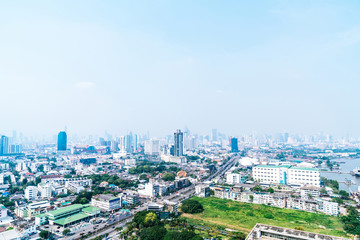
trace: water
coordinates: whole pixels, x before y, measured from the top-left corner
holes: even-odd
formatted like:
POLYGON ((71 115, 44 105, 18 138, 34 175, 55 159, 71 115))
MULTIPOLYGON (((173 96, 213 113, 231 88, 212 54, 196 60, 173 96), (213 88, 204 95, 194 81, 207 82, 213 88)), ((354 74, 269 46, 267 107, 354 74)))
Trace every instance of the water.
MULTIPOLYGON (((350 187, 352 191, 356 191, 358 190, 358 186, 360 186, 360 178, 358 177, 353 176, 349 174, 345 174, 331 173, 321 172, 321 176, 325 177, 326 178, 335 180, 340 181, 350 180, 354 181, 357 185, 351 185, 350 187)), ((350 172, 357 168, 360 168, 360 159, 355 159, 341 158, 339 159, 334 159, 334 161, 339 162, 346 162, 344 163, 340 163, 341 170, 339 171, 344 172, 350 172)), ((348 186, 343 183, 339 183, 339 189, 341 190, 345 190, 349 192, 349 190, 348 186)))

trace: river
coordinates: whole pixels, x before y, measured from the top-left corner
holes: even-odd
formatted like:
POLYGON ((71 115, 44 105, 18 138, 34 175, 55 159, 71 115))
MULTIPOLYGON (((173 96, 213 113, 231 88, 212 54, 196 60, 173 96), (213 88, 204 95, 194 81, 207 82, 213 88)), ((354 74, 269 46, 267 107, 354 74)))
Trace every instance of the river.
MULTIPOLYGON (((335 180, 339 181, 352 180, 357 184, 355 185, 351 185, 351 189, 352 191, 356 191, 358 190, 358 186, 360 186, 360 177, 356 177, 352 175, 348 174, 331 173, 321 172, 321 176, 322 176, 326 178, 335 180)), ((360 159, 355 159, 342 158, 338 159, 334 159, 334 161, 339 162, 343 162, 345 163, 340 163, 341 170, 339 171, 344 172, 350 172, 354 170, 356 168, 360 168, 360 159)), ((339 186, 340 190, 345 190, 349 192, 349 190, 347 186, 343 183, 339 183, 339 186)))

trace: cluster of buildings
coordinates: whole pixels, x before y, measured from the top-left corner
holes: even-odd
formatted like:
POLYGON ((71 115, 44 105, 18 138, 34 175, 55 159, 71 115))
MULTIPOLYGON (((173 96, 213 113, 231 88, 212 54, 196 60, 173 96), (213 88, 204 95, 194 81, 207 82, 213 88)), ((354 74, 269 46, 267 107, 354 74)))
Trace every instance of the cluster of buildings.
POLYGON ((40 177, 42 181, 36 186, 27 186, 25 189, 25 196, 24 194, 25 199, 32 201, 42 199, 49 199, 55 196, 67 194, 69 190, 69 192, 75 193, 79 193, 92 185, 92 180, 87 178, 65 178, 60 175, 45 175, 40 177))
POLYGON ((191 183, 188 178, 182 178, 178 179, 173 180, 175 181, 167 182, 162 181, 160 182, 154 182, 152 181, 148 183, 144 184, 143 188, 139 187, 138 191, 139 195, 152 198, 160 196, 163 196, 175 191, 181 189, 190 185, 191 183))

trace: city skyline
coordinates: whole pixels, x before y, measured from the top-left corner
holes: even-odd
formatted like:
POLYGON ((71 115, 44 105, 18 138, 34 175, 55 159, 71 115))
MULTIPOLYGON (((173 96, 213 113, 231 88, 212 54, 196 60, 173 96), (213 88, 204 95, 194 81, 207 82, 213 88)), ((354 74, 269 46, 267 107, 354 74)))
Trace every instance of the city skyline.
POLYGON ((13 2, 1 2, 0 9, 1 30, 0 69, 1 93, 4 100, 2 111, 5 115, 0 119, 0 133, 11 134, 12 129, 18 129, 26 135, 47 135, 55 133, 67 125, 70 132, 82 135, 89 134, 101 134, 107 129, 119 135, 129 129, 135 132, 149 132, 156 136, 162 136, 184 125, 203 133, 215 126, 232 135, 240 135, 255 131, 259 133, 292 132, 311 134, 326 132, 339 136, 360 136, 360 129, 357 124, 360 120, 358 87, 360 38, 359 3, 352 1, 341 2, 305 1, 263 1, 259 3, 231 1, 226 2, 158 1, 151 3, 144 1, 140 3, 109 1, 86 1, 68 2, 28 1, 13 2))

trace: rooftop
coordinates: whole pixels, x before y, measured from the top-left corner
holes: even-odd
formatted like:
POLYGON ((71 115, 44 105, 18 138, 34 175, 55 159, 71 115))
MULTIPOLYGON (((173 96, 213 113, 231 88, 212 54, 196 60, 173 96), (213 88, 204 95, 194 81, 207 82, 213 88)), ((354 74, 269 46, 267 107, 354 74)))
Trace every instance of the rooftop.
POLYGON ((49 215, 53 215, 55 217, 59 215, 62 215, 68 212, 79 210, 80 211, 83 207, 84 209, 84 206, 80 204, 76 204, 72 205, 69 205, 71 206, 61 208, 53 211, 48 212, 49 215))
POLYGON ((65 225, 76 221, 81 220, 90 216, 84 213, 78 213, 73 215, 72 215, 68 217, 62 218, 55 221, 53 222, 59 225, 65 225))
POLYGON ((257 223, 250 233, 247 237, 246 240, 272 239, 292 239, 297 240, 295 239, 304 240, 317 240, 315 239, 322 240, 347 240, 349 239, 334 236, 326 235, 315 233, 298 230, 280 227, 262 224, 257 223))

